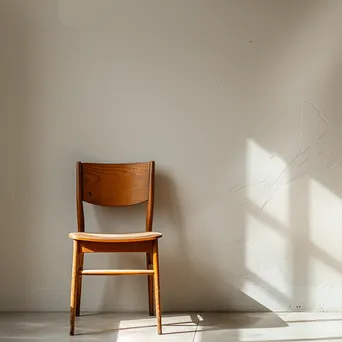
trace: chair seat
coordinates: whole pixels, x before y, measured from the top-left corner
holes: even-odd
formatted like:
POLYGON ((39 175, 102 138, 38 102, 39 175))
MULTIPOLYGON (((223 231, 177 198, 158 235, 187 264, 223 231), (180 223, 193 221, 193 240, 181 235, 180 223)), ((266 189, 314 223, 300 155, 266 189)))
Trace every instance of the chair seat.
POLYGON ((69 237, 75 240, 83 241, 96 242, 102 242, 106 243, 110 242, 114 243, 129 242, 137 242, 154 240, 159 238, 163 235, 158 232, 141 232, 122 234, 111 234, 93 233, 75 232, 69 234, 69 237))

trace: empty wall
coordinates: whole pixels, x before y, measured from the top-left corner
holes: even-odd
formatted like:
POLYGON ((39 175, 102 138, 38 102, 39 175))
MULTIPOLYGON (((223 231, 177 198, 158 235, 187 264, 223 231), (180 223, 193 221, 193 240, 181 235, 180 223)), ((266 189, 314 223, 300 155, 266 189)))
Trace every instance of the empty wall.
MULTIPOLYGON (((80 160, 114 162, 156 160, 156 207, 154 228, 165 235, 160 243, 163 309, 169 310, 342 310, 342 199, 342 133, 342 88, 341 1, 273 1, 269 0, 249 1, 172 1, 0 0, 0 195, 1 253, 0 310, 68 310, 72 244, 66 235, 76 229, 75 198, 75 163, 80 160)), ((98 278, 85 278, 82 307, 86 310, 147 310, 147 280, 142 277, 98 278)), ((86 206, 88 231, 125 232, 144 229, 144 208, 104 209, 86 206)), ((86 256, 86 267, 135 268, 145 265, 142 255, 86 256)))

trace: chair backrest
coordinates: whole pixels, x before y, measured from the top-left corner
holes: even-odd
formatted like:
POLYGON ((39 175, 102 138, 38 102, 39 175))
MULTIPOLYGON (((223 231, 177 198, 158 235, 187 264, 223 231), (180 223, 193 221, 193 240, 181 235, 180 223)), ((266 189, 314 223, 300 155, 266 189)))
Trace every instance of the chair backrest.
POLYGON ((98 163, 85 163, 77 162, 77 169, 76 193, 77 205, 78 230, 84 232, 84 220, 83 201, 94 205, 116 207, 135 205, 140 203, 147 202, 146 227, 146 231, 151 231, 152 227, 154 200, 154 161, 142 163, 110 164, 98 163))

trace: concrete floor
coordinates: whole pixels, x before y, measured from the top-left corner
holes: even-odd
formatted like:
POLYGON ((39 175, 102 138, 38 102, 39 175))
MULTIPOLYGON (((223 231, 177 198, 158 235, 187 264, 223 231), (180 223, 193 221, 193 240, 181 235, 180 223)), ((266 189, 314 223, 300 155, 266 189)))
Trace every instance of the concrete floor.
POLYGON ((231 342, 235 341, 248 342, 258 342, 265 341, 269 342, 286 341, 291 342, 300 341, 304 342, 313 341, 342 341, 342 313, 290 313, 277 314, 271 313, 201 313, 164 315, 163 320, 164 335, 160 336, 156 335, 155 319, 149 317, 145 314, 85 314, 77 320, 76 335, 72 337, 68 336, 69 317, 67 313, 0 313, 0 341, 17 342, 35 342, 44 341, 48 342, 81 341, 102 341, 121 342, 136 341, 140 342, 149 341, 216 342, 231 342))

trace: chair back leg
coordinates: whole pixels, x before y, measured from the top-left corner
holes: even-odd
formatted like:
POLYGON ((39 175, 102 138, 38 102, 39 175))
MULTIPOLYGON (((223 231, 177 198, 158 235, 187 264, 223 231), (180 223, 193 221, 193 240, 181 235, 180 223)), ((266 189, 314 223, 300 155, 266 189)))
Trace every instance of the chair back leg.
POLYGON ((157 320, 157 328, 158 334, 162 334, 161 310, 160 301, 160 287, 159 266, 159 261, 158 244, 158 240, 154 240, 156 241, 153 241, 153 263, 154 277, 155 297, 156 316, 157 320))

